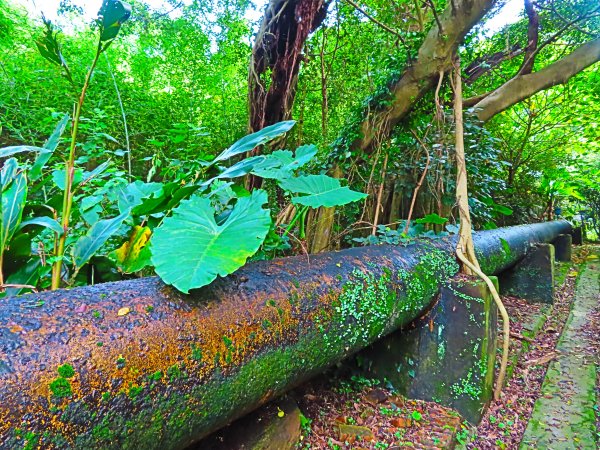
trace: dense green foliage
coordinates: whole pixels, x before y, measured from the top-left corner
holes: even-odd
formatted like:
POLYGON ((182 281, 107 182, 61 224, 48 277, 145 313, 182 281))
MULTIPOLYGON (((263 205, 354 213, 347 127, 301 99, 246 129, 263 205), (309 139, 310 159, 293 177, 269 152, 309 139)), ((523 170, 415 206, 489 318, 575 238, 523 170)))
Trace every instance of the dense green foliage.
MULTIPOLYGON (((9 0, 0 0, 0 147, 2 162, 2 270, 8 294, 49 287, 53 278, 72 285, 117 279, 134 274, 156 273, 185 292, 238 269, 249 257, 266 258, 303 249, 316 219, 308 209, 344 205, 336 210, 332 241, 334 246, 404 241, 407 237, 426 234, 433 237, 455 232, 455 183, 453 122, 451 118, 452 89, 447 79, 417 103, 410 115, 371 153, 350 147, 365 111, 391 104, 390 87, 414 61, 425 35, 446 3, 436 2, 415 10, 415 1, 360 1, 369 17, 345 1, 332 1, 325 21, 306 41, 292 114, 297 123, 285 122, 248 137, 248 67, 256 25, 245 17, 256 6, 250 1, 209 0, 155 11, 142 1, 134 1, 130 18, 119 1, 104 2, 118 9, 87 25, 78 6, 62 1, 57 24, 43 23, 9 0), (194 268, 188 275, 174 272, 173 238, 187 251, 180 264, 194 268), (266 180, 263 191, 246 192, 242 177, 251 173, 266 180), (350 187, 324 174, 337 164, 350 187), (269 155, 244 157, 260 144, 269 155), (401 232, 411 209, 412 215, 407 234, 401 232), (237 243, 240 232, 256 241, 237 243), (410 207, 415 188, 419 189, 413 211, 410 207)), ((566 83, 533 95, 484 124, 466 114, 466 144, 471 193, 470 204, 477 229, 553 218, 557 213, 600 230, 600 126, 600 70, 596 64, 566 83)), ((557 9, 540 9, 540 42, 548 41, 537 54, 535 66, 543 67, 570 52, 600 28, 593 1, 568 0, 557 9)), ((526 17, 486 38, 478 28, 469 34, 460 50, 465 66, 480 57, 527 45, 526 17)), ((466 94, 475 96, 498 87, 518 72, 523 56, 505 57, 497 66, 481 65, 486 73, 473 82, 465 71, 466 94)))

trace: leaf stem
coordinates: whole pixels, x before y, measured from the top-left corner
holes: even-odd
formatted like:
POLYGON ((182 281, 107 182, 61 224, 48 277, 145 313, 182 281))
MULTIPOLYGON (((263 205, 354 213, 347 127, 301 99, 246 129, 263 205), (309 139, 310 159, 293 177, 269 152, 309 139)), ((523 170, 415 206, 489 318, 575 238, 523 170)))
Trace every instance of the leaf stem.
POLYGON ((309 207, 308 206, 304 206, 294 217, 286 229, 282 237, 285 237, 291 230, 295 224, 300 218, 304 216, 304 215, 307 211, 309 207))

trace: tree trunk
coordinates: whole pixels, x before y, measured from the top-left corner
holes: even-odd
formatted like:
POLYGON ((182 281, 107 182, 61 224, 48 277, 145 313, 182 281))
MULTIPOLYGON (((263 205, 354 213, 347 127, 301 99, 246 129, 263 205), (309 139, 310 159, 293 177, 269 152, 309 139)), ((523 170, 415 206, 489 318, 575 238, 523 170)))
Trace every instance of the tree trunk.
POLYGON ((417 60, 409 66, 401 77, 389 87, 391 100, 389 106, 382 106, 378 103, 371 102, 365 110, 367 114, 360 126, 360 137, 350 144, 352 148, 358 148, 368 152, 372 151, 376 141, 387 137, 395 125, 405 117, 422 97, 434 87, 440 72, 444 72, 451 68, 453 55, 465 36, 482 18, 494 2, 494 0, 455 0, 450 2, 439 17, 439 24, 434 24, 427 35, 419 50, 417 60))
MULTIPOLYGON (((248 87, 249 91, 249 132, 256 132, 267 126, 290 118, 297 85, 298 74, 303 57, 302 52, 308 35, 321 24, 326 16, 328 1, 324 0, 271 0, 267 8, 253 48, 249 71, 248 87)), ((251 176, 247 184, 250 189, 260 187, 262 182, 260 178, 251 176)), ((260 154, 260 149, 256 148, 252 154, 260 154)))
MULTIPOLYGON (((310 253, 320 253, 330 248, 330 243, 335 217, 335 207, 326 208, 322 206, 315 215, 314 219, 316 222, 313 227, 312 239, 309 245, 309 249, 310 253)), ((341 178, 343 174, 340 166, 336 165, 333 169, 332 176, 336 178, 341 178)))

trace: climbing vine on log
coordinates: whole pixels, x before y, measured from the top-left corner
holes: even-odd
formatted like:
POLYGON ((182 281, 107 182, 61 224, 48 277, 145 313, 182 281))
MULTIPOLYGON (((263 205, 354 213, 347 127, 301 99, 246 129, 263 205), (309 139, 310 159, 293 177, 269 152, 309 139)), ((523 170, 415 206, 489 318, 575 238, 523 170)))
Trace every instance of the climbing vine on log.
POLYGON ((455 144, 457 172, 456 193, 456 200, 459 213, 459 233, 456 251, 457 256, 463 264, 462 272, 471 275, 476 275, 484 280, 489 289, 500 312, 503 323, 503 348, 501 364, 494 393, 496 399, 500 398, 508 363, 508 355, 510 343, 510 319, 495 286, 488 276, 483 273, 479 264, 475 251, 472 232, 472 224, 470 214, 469 199, 467 183, 467 168, 464 147, 463 113, 462 102, 462 83, 460 59, 457 55, 453 63, 454 110, 455 128, 455 144))

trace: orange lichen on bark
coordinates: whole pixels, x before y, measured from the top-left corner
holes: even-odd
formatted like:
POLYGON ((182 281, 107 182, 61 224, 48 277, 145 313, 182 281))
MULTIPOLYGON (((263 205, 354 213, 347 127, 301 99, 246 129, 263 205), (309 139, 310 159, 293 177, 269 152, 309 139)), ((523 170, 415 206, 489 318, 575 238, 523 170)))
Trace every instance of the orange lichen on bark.
MULTIPOLYGON (((69 403, 81 400, 103 402, 98 396, 90 397, 91 392, 109 393, 111 397, 159 382, 169 383, 182 371, 199 380, 208 379, 217 368, 224 374, 234 370, 262 349, 297 340, 301 328, 300 323, 303 318, 299 302, 290 301, 289 291, 278 297, 246 299, 243 310, 240 305, 225 302, 196 306, 183 311, 165 313, 159 320, 153 319, 147 305, 157 304, 150 298, 141 296, 128 299, 127 305, 112 303, 108 297, 94 305, 94 310, 81 313, 81 320, 68 331, 71 339, 63 343, 49 344, 45 337, 60 332, 62 324, 58 317, 51 317, 37 332, 22 335, 27 348, 52 348, 52 352, 45 356, 45 370, 28 371, 15 361, 18 388, 32 398, 43 397, 54 407, 63 408, 69 403), (67 362, 73 365, 78 375, 68 380, 72 392, 64 398, 56 398, 49 386, 58 376, 56 367, 67 362), (127 306, 131 312, 126 315, 119 315, 118 311, 127 306), (112 384, 119 379, 118 388, 112 384), (157 380, 151 376, 160 373, 157 380)), ((39 401, 16 414, 0 406, 0 434, 23 423, 14 423, 13 418, 31 413, 43 413, 39 401)), ((52 415, 46 428, 66 436, 71 435, 77 427, 62 421, 59 415, 52 415)), ((11 408, 22 408, 19 403, 11 402, 11 408)), ((151 312, 160 311, 161 305, 155 305, 151 312)), ((320 298, 320 302, 326 303, 328 298, 320 298)), ((297 291, 292 296, 301 296, 297 291)), ((322 284, 315 281, 314 286, 322 284)))

